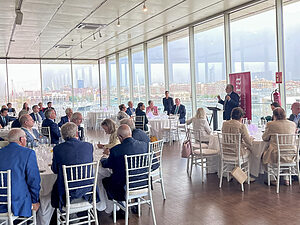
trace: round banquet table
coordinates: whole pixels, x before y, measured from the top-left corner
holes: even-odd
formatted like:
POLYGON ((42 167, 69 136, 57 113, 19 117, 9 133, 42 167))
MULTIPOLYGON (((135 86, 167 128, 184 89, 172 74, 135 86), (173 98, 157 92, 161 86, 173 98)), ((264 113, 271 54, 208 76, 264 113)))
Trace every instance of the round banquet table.
POLYGON ((156 136, 158 140, 162 140, 163 138, 164 131, 163 130, 164 127, 168 127, 169 125, 169 120, 168 118, 164 118, 156 117, 158 118, 153 117, 155 118, 148 119, 148 123, 150 126, 150 131, 151 135, 156 136))

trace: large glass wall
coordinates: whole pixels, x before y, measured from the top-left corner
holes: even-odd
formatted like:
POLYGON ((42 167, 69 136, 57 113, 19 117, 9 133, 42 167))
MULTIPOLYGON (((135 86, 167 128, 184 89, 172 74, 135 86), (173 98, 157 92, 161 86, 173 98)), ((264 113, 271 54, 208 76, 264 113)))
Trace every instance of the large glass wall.
POLYGON ((17 110, 22 109, 23 103, 26 102, 31 106, 37 104, 41 101, 41 92, 40 71, 40 67, 39 60, 34 60, 26 61, 26 65, 23 61, 8 60, 8 73, 9 91, 10 101, 17 110))
MULTIPOLYGON (((277 69, 276 42, 276 20, 274 7, 265 11, 258 13, 256 9, 247 8, 230 15, 232 20, 231 25, 232 66, 233 72, 242 72, 251 71, 252 101, 252 120, 257 121, 263 116, 271 115, 272 112, 270 107, 272 91, 276 88, 275 79, 275 73, 277 69), (252 16, 245 16, 248 15, 249 14, 252 16)), ((270 8, 270 4, 274 4, 274 1, 268 1, 264 3, 270 8)))
POLYGON ((292 103, 296 101, 300 101, 300 80, 299 61, 300 43, 299 45, 300 35, 300 1, 285 5, 283 9, 284 21, 285 55, 285 59, 286 91, 286 99, 288 114, 292 111, 290 109, 292 103))
POLYGON ((172 34, 168 36, 168 48, 169 70, 170 96, 176 98, 180 98, 182 103, 186 108, 188 112, 192 112, 191 101, 191 93, 190 70, 189 46, 188 30, 184 30, 179 32, 172 34))
POLYGON ((116 64, 116 60, 114 56, 108 58, 109 70, 109 80, 110 102, 110 106, 116 107, 118 104, 117 86, 117 81, 116 64))
POLYGON ((0 104, 1 106, 7 103, 8 102, 7 85, 6 67, 6 63, 5 60, 0 60, 0 104))
POLYGON ((165 89, 164 70, 164 60, 163 51, 162 38, 161 38, 154 41, 148 43, 148 69, 150 89, 150 100, 154 101, 154 104, 159 107, 157 108, 161 111, 163 111, 162 100, 164 96, 165 89))
POLYGON ((144 102, 146 106, 146 101, 145 82, 144 63, 144 56, 143 47, 139 46, 132 49, 132 59, 133 69, 132 67, 133 73, 133 81, 134 97, 133 101, 135 108, 139 102, 144 102))
POLYGON ((42 76, 43 97, 43 103, 45 108, 48 101, 51 101, 55 109, 58 116, 63 116, 65 113, 65 109, 72 106, 72 89, 71 68, 70 61, 59 61, 61 62, 53 61, 42 61, 42 71, 43 77, 42 76))
POLYGON ((128 56, 127 51, 125 52, 120 53, 119 57, 119 61, 120 81, 120 93, 121 103, 127 105, 127 103, 130 99, 130 90, 129 73, 128 56))
POLYGON ((74 111, 78 111, 85 114, 89 111, 94 111, 100 107, 100 102, 99 79, 99 74, 98 61, 72 61, 73 75, 74 107, 74 111))
POLYGON ((103 107, 107 107, 108 102, 107 101, 107 87, 106 70, 106 64, 105 59, 101 59, 100 62, 100 69, 101 85, 101 97, 102 105, 103 107))

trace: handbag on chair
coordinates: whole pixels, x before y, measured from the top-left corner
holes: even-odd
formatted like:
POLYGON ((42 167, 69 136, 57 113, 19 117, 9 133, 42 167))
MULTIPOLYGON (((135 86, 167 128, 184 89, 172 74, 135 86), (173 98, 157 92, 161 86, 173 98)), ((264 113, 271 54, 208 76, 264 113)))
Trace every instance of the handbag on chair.
POLYGON ((185 139, 184 143, 183 141, 181 156, 183 158, 189 158, 189 157, 192 153, 191 142, 189 137, 189 133, 187 133, 185 139))
MULTIPOLYGON (((231 172, 232 176, 241 184, 242 184, 246 181, 248 177, 246 173, 238 166, 236 166, 231 172)), ((243 153, 242 155, 243 160, 244 162, 243 153)))

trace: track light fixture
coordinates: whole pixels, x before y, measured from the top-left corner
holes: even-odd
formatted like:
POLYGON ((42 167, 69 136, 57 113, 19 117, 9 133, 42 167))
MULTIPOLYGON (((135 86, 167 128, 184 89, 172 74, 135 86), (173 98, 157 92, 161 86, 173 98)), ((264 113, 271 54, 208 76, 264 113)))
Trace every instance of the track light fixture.
POLYGON ((81 40, 80 47, 83 48, 82 42, 81 40))
POLYGON ((101 30, 99 30, 99 37, 102 38, 101 30))
POLYGON ((120 27, 121 26, 119 18, 117 20, 117 27, 120 27))
POLYGON ((147 12, 148 8, 147 10, 146 3, 145 2, 147 1, 144 1, 143 6, 143 11, 146 12, 147 12))
POLYGON ((96 41, 95 33, 93 33, 93 40, 96 41))

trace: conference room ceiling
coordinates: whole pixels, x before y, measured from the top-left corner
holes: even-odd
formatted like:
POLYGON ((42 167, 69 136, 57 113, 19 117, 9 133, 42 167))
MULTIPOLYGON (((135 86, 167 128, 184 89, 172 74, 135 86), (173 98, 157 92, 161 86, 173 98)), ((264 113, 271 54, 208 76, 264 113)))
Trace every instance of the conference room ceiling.
MULTIPOLYGON (((23 15, 22 25, 16 25, 13 33, 13 29, 15 20, 15 0, 0 0, 0 57, 37 58, 50 58, 97 59, 128 47, 145 41, 192 23, 224 11, 251 1, 245 0, 146 0, 147 13, 143 11, 143 0, 50 0, 46 1, 36 0, 23 0, 21 7, 23 15), (76 28, 81 23, 86 23, 101 24, 100 32, 102 37, 99 37, 99 29, 93 30, 76 28), (57 46, 67 45, 72 46, 69 48, 58 48, 57 46), (120 27, 117 26, 119 17, 120 27)), ((215 21, 220 24, 220 19, 215 21)))

